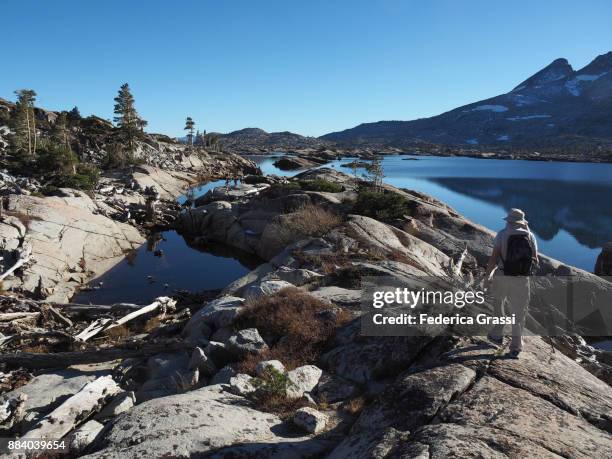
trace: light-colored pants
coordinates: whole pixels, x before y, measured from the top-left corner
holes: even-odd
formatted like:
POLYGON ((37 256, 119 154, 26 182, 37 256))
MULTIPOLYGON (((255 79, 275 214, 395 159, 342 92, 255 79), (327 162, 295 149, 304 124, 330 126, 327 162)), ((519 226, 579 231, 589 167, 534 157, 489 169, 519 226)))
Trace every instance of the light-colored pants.
MULTIPOLYGON (((525 276, 508 276, 498 275, 493 277, 492 287, 495 300, 494 305, 494 315, 497 317, 502 317, 506 315, 506 310, 515 315, 515 322, 512 326, 512 335, 511 350, 522 350, 523 344, 523 330, 530 299, 530 289, 529 278, 525 276)), ((504 329, 504 325, 497 325, 490 331, 489 336, 498 338, 503 336, 504 329)))

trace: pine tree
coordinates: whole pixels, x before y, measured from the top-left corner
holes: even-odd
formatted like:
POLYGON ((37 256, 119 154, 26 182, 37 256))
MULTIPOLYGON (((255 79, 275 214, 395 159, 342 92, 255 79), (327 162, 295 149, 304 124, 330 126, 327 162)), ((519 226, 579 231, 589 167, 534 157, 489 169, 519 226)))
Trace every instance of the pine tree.
POLYGON ((187 136, 188 142, 192 147, 194 143, 195 122, 194 121, 191 117, 187 117, 185 126, 184 130, 187 130, 188 132, 187 136))
POLYGON ((382 192, 383 180, 385 176, 381 160, 376 156, 366 168, 371 185, 376 192, 382 192))
POLYGON ((58 116, 55 122, 51 133, 52 137, 55 142, 64 146, 70 149, 70 133, 68 123, 68 112, 61 112, 58 116))
POLYGON ((71 125, 73 125, 77 122, 82 118, 79 110, 77 106, 75 106, 68 112, 67 117, 68 120, 71 125))
POLYGON ((16 109, 16 114, 13 125, 12 147, 15 152, 24 156, 28 159, 32 159, 35 154, 37 141, 34 108, 34 104, 36 93, 34 90, 23 89, 14 92, 17 96, 16 109))
POLYGON ((128 151, 133 154, 135 149, 135 142, 142 134, 147 122, 141 118, 135 108, 135 103, 134 98, 127 83, 124 83, 121 87, 116 98, 114 99, 115 103, 114 110, 115 115, 114 120, 119 130, 122 139, 127 145, 128 151))

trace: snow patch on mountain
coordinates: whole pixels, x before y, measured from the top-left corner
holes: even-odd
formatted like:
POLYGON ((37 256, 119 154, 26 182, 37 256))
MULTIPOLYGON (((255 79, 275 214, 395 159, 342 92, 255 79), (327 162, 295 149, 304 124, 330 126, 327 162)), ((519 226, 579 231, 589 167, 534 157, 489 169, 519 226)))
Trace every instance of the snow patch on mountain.
POLYGON ((547 114, 534 114, 536 115, 518 116, 505 118, 509 121, 521 121, 534 119, 551 118, 551 115, 547 114))
POLYGON ((479 143, 477 139, 471 138, 473 139, 470 139, 466 140, 466 143, 472 145, 478 145, 479 143))
POLYGON ((594 81, 607 74, 609 72, 603 72, 603 73, 595 75, 584 74, 576 76, 576 79, 580 81, 594 81))
POLYGON ((470 111, 491 111, 499 113, 508 111, 508 107, 501 105, 496 105, 484 104, 486 105, 481 105, 474 108, 470 111))
POLYGON ((503 135, 498 136, 496 140, 499 141, 508 141, 509 139, 509 135, 505 134, 503 135))
POLYGON ((586 74, 578 75, 574 78, 572 80, 568 80, 565 84, 566 89, 574 96, 581 96, 581 82, 592 82, 597 80, 601 77, 607 74, 609 72, 604 72, 599 74, 586 74))

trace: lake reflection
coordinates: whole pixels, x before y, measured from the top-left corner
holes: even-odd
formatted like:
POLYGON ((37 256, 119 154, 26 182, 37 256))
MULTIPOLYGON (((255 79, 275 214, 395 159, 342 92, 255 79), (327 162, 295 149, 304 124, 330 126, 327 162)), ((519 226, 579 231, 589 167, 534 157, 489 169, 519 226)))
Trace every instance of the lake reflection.
MULTIPOLYGON (((525 210, 532 229, 536 234, 541 252, 570 264, 591 271, 602 244, 612 239, 612 164, 526 161, 522 160, 495 160, 460 157, 435 157, 406 155, 385 157, 383 161, 386 182, 397 187, 416 190, 435 197, 475 222, 496 231, 504 227, 503 218, 509 208, 518 207, 525 210)), ((329 164, 346 172, 341 166, 350 160, 345 159, 329 164)))
POLYGON ((552 180, 517 179, 455 178, 434 178, 430 180, 456 192, 487 202, 500 205, 505 209, 516 207, 524 210, 527 214, 531 229, 542 239, 551 240, 563 230, 574 236, 579 243, 590 248, 598 248, 610 239, 610 230, 612 226, 612 206, 610 202, 610 187, 602 184, 592 184, 581 182, 566 183, 552 180))

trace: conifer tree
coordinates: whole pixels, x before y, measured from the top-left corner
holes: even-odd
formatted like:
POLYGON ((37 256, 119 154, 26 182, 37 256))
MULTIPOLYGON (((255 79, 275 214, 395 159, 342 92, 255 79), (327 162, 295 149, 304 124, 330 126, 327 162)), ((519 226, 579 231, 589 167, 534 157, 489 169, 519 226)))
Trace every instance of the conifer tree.
POLYGON ((36 143, 37 141, 34 108, 34 104, 36 93, 34 90, 23 89, 14 92, 17 96, 16 109, 16 114, 13 125, 13 129, 14 133, 12 137, 12 143, 14 151, 21 154, 31 160, 36 152, 36 143))
POLYGON ((72 125, 73 125, 77 122, 82 118, 79 110, 77 106, 75 106, 68 112, 67 117, 68 122, 72 125))
POLYGON ((68 123, 68 112, 61 112, 58 116, 54 124, 52 131, 52 137, 55 142, 64 146, 65 147, 70 148, 70 139, 69 135, 70 133, 68 123))
POLYGON ((376 156, 366 168, 369 178, 371 185, 376 192, 382 192, 383 180, 385 176, 384 171, 381 160, 376 156))
POLYGON ((135 142, 141 135, 147 123, 139 115, 135 108, 135 101, 128 84, 124 83, 121 87, 116 98, 114 99, 115 103, 114 110, 115 115, 114 121, 119 129, 120 135, 122 139, 126 144, 129 152, 134 154, 135 146, 135 142))
POLYGON ((186 117, 186 123, 184 129, 188 131, 187 137, 189 145, 193 146, 194 142, 194 138, 195 124, 194 120, 190 117, 186 117))

